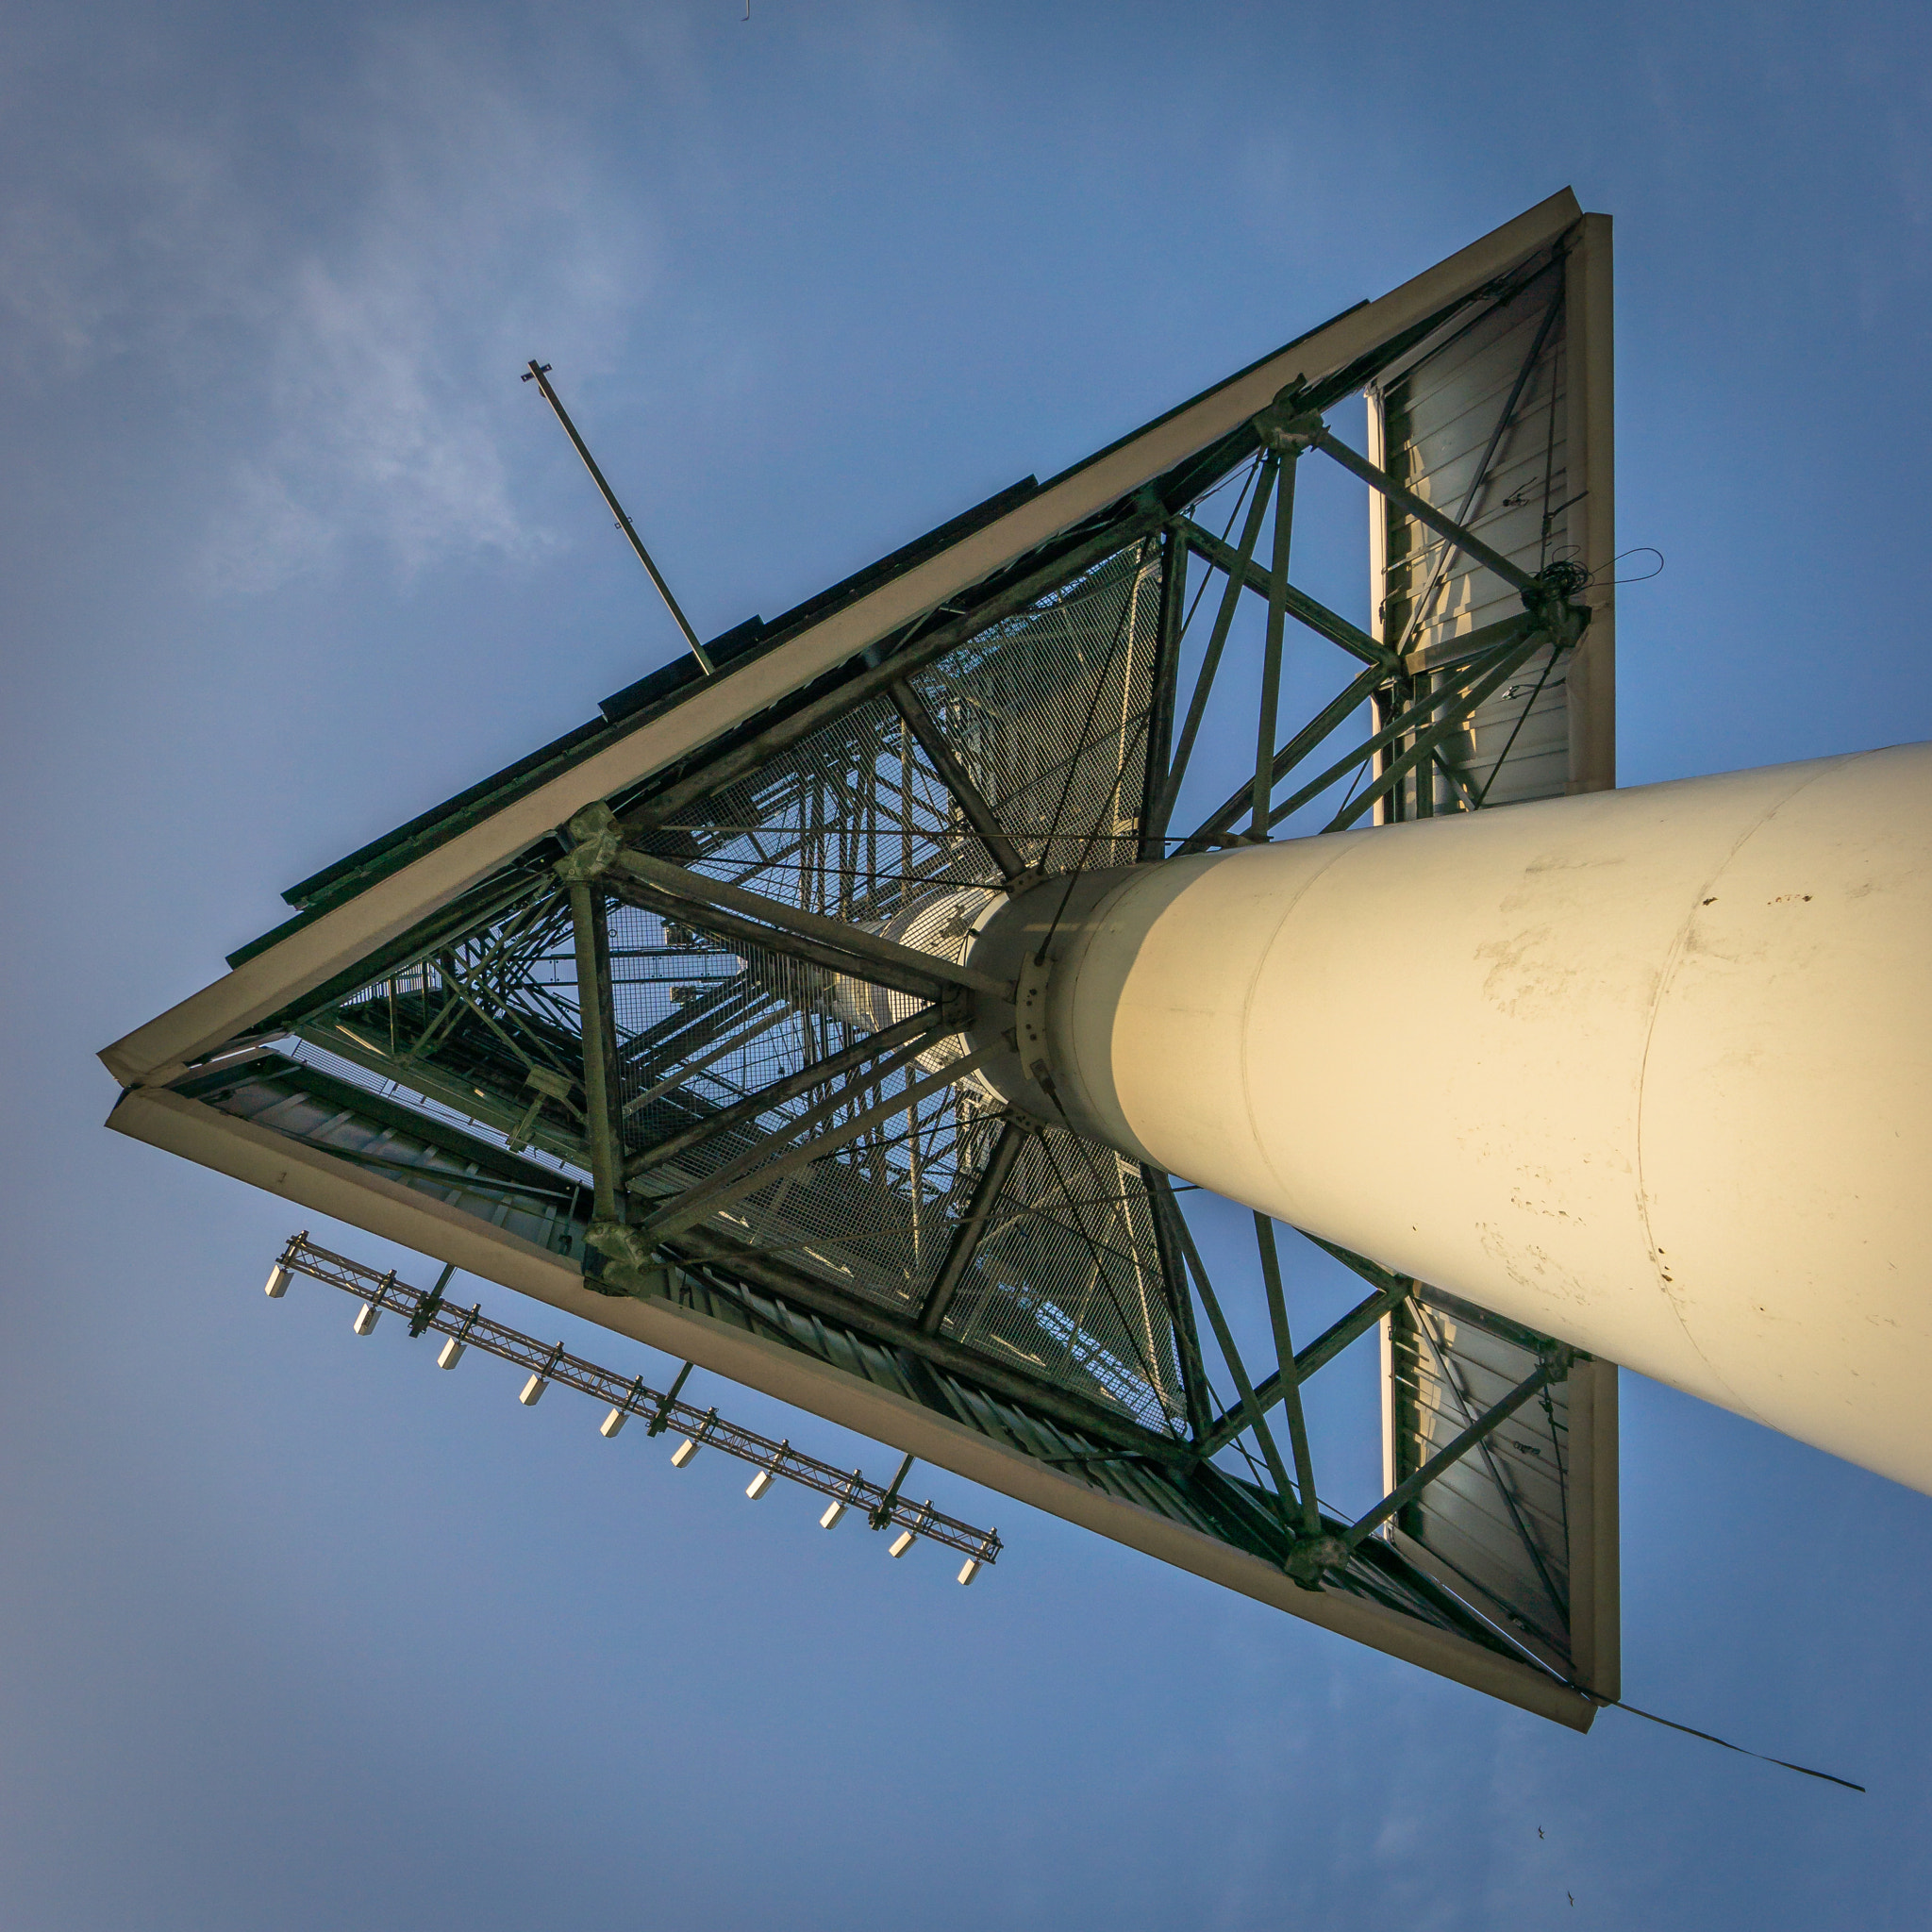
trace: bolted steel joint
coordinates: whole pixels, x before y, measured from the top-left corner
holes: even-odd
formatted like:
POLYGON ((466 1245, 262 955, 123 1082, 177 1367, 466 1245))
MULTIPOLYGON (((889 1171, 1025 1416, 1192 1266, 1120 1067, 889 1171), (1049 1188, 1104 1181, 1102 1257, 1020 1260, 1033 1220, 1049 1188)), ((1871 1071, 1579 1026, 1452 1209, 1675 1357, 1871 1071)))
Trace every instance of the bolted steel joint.
POLYGON ((592 883, 609 872, 625 843, 624 835, 608 805, 598 802, 580 810, 569 822, 565 829, 574 845, 553 867, 557 874, 565 884, 592 883))
POLYGON ((588 1257, 584 1274, 585 1285, 607 1296, 646 1299, 670 1295, 673 1291, 672 1271, 662 1262, 655 1259, 653 1247, 634 1227, 613 1221, 592 1221, 585 1239, 593 1257, 602 1257, 601 1266, 588 1257))
POLYGON ((1305 1591, 1320 1591, 1326 1572, 1343 1568, 1348 1561, 1349 1550, 1340 1538, 1326 1533, 1298 1540, 1291 1553, 1285 1567, 1290 1577, 1305 1591))
POLYGON ((1278 392, 1274 401, 1252 419, 1252 425, 1264 447, 1286 457, 1298 457, 1317 442, 1327 427, 1319 411, 1304 408, 1300 387, 1291 384, 1278 392))
POLYGON ((1574 643, 1590 621, 1590 609, 1574 600, 1588 586, 1588 574, 1578 565, 1566 559, 1548 564, 1521 594, 1524 607, 1548 631, 1565 644, 1574 643))

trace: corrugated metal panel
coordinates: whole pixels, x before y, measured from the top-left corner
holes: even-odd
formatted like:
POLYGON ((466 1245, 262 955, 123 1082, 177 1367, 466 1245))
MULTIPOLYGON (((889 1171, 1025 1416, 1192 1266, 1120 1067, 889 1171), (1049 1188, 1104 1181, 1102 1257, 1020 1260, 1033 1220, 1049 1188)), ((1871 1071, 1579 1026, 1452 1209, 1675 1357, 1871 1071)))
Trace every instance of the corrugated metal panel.
MULTIPOLYGON (((1588 216, 1483 312, 1458 317, 1370 390, 1370 458, 1531 575, 1555 563, 1576 566, 1592 616, 1581 647, 1556 658, 1541 650, 1471 715, 1424 785, 1406 784, 1377 809, 1381 823, 1603 789, 1614 784, 1613 479, 1608 221, 1588 216)), ((1586 1360, 1420 1494, 1388 1531, 1390 1541, 1553 1668, 1606 1696, 1618 1694, 1615 1366, 1586 1360)), ((1535 1369, 1536 1351, 1475 1310, 1424 1288, 1413 1306, 1383 1323, 1385 1480, 1391 1489, 1535 1369)), ((1382 714, 1461 677, 1472 634, 1524 613, 1518 591, 1379 494, 1371 503, 1372 591, 1377 636, 1402 652, 1409 684, 1390 686, 1382 714)))
MULTIPOLYGON (((1409 784, 1382 811, 1390 819, 1555 796, 1613 783, 1601 749, 1613 731, 1607 373, 1585 365, 1608 358, 1607 266, 1573 258, 1607 253, 1607 232, 1587 223, 1535 262, 1506 297, 1473 318, 1461 318, 1370 391, 1370 455, 1393 475, 1532 575, 1551 564, 1571 563, 1586 574, 1592 618, 1584 649, 1555 662, 1542 651, 1474 711, 1421 793, 1409 784)), ((1524 611, 1514 588, 1379 495, 1372 503, 1372 591, 1378 637, 1401 650, 1418 689, 1451 682, 1470 634, 1524 611)))

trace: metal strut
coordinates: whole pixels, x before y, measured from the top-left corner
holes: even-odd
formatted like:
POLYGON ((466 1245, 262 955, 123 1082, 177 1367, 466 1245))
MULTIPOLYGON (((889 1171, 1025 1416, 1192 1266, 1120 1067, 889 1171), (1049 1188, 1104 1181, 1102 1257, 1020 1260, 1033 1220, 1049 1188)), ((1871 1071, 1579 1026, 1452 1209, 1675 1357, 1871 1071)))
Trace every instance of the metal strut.
POLYGON ((716 668, 635 528, 548 379, 552 365, 531 358, 521 380, 535 380, 567 434, 621 529, 648 574, 706 675, 713 675, 716 668))

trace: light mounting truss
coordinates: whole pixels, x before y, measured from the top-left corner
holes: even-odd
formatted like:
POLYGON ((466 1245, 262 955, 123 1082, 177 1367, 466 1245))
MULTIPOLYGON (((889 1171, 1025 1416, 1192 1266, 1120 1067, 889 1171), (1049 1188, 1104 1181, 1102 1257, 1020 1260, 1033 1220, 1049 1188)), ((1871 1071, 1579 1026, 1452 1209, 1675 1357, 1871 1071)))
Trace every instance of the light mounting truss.
POLYGON ((1336 1248, 1370 1292, 1297 1351, 1297 1295, 1264 1221, 1243 1298, 1263 1316, 1274 1359, 1251 1370, 1169 1177, 1006 1102, 987 1068, 1024 991, 971 965, 976 925, 1020 886, 1232 841, 1465 809, 1610 782, 1607 227, 1565 192, 1377 302, 1362 305, 1042 487, 1029 479, 771 625, 756 619, 609 699, 583 728, 291 891, 295 917, 232 958, 230 974, 105 1053, 125 1090, 111 1124, 697 1362, 1261 1599, 1580 1728, 1615 1687, 1614 1371, 1336 1248), (1297 479, 1312 458, 1371 485, 1372 624, 1359 625, 1289 581, 1297 479), (1374 1330, 1383 1350, 1385 1493, 1350 1511, 1325 1502, 1304 1385, 1374 1330), (1228 705, 1254 743, 1222 804, 1174 833, 1228 705), (1341 441, 1325 415, 1366 391, 1368 455, 1341 441), (1306 671, 1340 652, 1334 693, 1305 709, 1306 671))

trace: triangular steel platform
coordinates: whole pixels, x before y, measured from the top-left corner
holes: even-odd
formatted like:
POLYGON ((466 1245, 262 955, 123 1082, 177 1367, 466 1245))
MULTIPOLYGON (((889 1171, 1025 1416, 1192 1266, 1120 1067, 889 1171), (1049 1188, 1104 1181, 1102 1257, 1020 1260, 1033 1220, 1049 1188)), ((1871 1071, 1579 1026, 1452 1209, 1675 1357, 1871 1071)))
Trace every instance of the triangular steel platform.
MULTIPOLYGON (((962 964, 965 940, 1014 882, 1141 861, 1233 837, 1253 787, 1182 837, 1167 824, 1231 625, 1250 596, 1291 617, 1342 670, 1335 699, 1279 739, 1273 818, 1312 805, 1348 824, 1480 808, 1612 783, 1607 227, 1564 192, 1388 295, 1350 310, 1042 486, 1029 478, 768 625, 756 619, 707 645, 715 675, 684 658, 615 694, 579 729, 291 890, 291 919, 231 958, 228 974, 101 1055, 125 1091, 108 1124, 800 1406, 1229 1587, 1580 1729, 1616 1688, 1615 1369, 1581 1357, 1312 1588, 1297 1580, 1265 1412, 1283 1397, 1282 1362, 1247 1375, 1169 1179, 999 1099, 960 1041, 974 1003, 1012 995, 962 964), (1373 499, 1374 627, 1364 632, 1290 586, 1257 545, 1278 460, 1257 420, 1285 394, 1315 412, 1368 391, 1371 466, 1398 487, 1373 499), (1443 514, 1519 572, 1572 571, 1589 629, 1541 630, 1482 556, 1439 534, 1443 514), (1219 536, 1194 512, 1215 491, 1234 508, 1219 536)), ((1365 1278, 1363 1304, 1287 1364, 1291 1390, 1359 1338, 1382 1333, 1387 1489, 1408 1482, 1551 1346, 1357 1256, 1341 1257, 1365 1278)))

